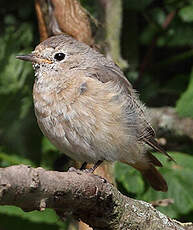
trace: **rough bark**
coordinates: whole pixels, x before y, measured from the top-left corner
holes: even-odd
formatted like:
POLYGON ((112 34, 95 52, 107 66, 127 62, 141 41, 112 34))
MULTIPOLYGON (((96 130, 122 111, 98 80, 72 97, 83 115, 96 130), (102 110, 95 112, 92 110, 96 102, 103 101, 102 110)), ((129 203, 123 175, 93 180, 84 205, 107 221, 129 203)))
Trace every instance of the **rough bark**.
POLYGON ((193 124, 193 119, 189 118, 180 117, 176 111, 175 108, 169 107, 162 107, 160 108, 149 108, 149 110, 151 114, 151 122, 155 129, 159 129, 164 131, 164 133, 168 133, 168 135, 173 136, 186 136, 193 140, 193 128, 192 130, 193 124))
POLYGON ((83 42, 89 45, 93 44, 92 32, 91 29, 89 19, 86 12, 82 7, 79 1, 75 0, 35 0, 35 7, 38 20, 39 29, 40 35, 40 40, 42 41, 48 38, 48 37, 62 33, 66 33, 72 36, 78 40, 83 42))
POLYGON ((44 0, 35 0, 35 8, 38 21, 38 25, 40 36, 40 40, 42 41, 48 38, 50 33, 50 31, 48 31, 47 24, 46 25, 45 15, 48 11, 47 9, 47 5, 46 5, 44 0))
POLYGON ((72 215, 75 219, 80 219, 91 226, 95 230, 135 230, 149 230, 154 229, 159 230, 169 230, 173 229, 178 230, 190 229, 191 225, 186 226, 169 218, 158 211, 150 204, 143 201, 134 200, 123 195, 111 184, 105 180, 93 174, 79 171, 65 172, 47 171, 42 168, 33 168, 23 165, 19 165, 0 169, 0 205, 14 205, 20 207, 25 211, 40 210, 42 211, 46 208, 54 208, 59 215, 72 215))
POLYGON ((51 0, 53 8, 53 14, 56 20, 61 31, 66 33, 74 37, 78 40, 83 42, 89 45, 93 45, 93 41, 91 29, 89 20, 85 10, 84 10, 79 1, 75 0, 51 0))

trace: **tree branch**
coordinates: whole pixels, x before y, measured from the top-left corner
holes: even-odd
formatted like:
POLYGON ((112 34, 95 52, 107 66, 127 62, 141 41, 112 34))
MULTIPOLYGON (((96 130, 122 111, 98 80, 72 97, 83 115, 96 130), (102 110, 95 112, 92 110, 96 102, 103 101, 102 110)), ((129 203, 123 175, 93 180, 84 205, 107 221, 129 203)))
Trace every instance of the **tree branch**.
POLYGON ((36 169, 23 165, 19 165, 0 169, 0 205, 14 205, 19 207, 26 211, 39 210, 43 210, 46 208, 53 208, 60 216, 71 215, 77 219, 81 219, 96 230, 110 230, 137 229, 141 230, 150 229, 161 229, 169 230, 173 229, 180 230, 186 229, 179 223, 167 217, 155 209, 154 209, 152 205, 142 201, 137 201, 122 195, 114 186, 103 179, 93 174, 82 172, 78 170, 73 172, 65 172, 47 171, 42 168, 36 168, 36 169))
POLYGON ((149 108, 149 110, 151 114, 151 122, 154 128, 155 127, 157 129, 164 130, 164 133, 168 133, 170 137, 172 135, 175 136, 186 136, 193 140, 193 128, 192 130, 193 124, 193 119, 186 117, 180 117, 176 111, 175 108, 169 107, 163 107, 159 108, 149 108))

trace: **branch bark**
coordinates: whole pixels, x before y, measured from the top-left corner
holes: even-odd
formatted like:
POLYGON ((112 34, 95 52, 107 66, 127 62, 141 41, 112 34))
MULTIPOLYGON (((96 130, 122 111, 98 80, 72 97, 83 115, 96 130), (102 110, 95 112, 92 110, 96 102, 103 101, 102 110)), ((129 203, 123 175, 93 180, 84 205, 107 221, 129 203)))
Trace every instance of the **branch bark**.
POLYGON ((171 135, 175 136, 186 136, 193 140, 193 128, 192 130, 193 124, 193 119, 184 117, 180 117, 176 111, 175 108, 169 107, 162 107, 160 108, 150 108, 149 110, 151 114, 151 122, 153 126, 156 129, 164 130, 164 133, 168 133, 170 137, 171 135))
POLYGON ((78 0, 35 0, 35 7, 38 20, 39 29, 40 35, 40 40, 42 41, 48 38, 48 37, 62 33, 66 33, 72 36, 78 40, 83 42, 89 45, 93 45, 92 31, 91 30, 89 19, 86 12, 78 0))
POLYGON ((71 215, 76 219, 80 219, 91 226, 95 230, 124 230, 128 229, 132 230, 136 229, 141 230, 162 229, 169 230, 173 229, 180 230, 188 229, 181 224, 169 218, 158 211, 150 204, 143 201, 134 200, 123 195, 111 184, 105 180, 93 174, 87 173, 80 171, 67 172, 47 171, 42 168, 32 168, 29 166, 19 165, 0 169, 0 205, 14 205, 20 207, 25 211, 40 210, 42 211, 46 208, 53 208, 60 216, 71 215))

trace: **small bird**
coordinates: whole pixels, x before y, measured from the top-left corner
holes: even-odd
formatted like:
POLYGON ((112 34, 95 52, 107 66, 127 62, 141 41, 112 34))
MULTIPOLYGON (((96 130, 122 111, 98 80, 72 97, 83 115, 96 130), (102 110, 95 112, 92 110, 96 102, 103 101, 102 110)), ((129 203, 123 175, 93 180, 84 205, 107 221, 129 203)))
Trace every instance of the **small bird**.
POLYGON ((35 112, 39 126, 45 136, 61 151, 73 159, 83 163, 81 169, 85 169, 87 163, 94 163, 94 167, 89 170, 92 172, 104 161, 118 161, 123 162, 139 170, 155 190, 166 192, 168 188, 166 181, 154 166, 162 167, 162 163, 148 151, 148 144, 155 150, 163 153, 173 160, 159 144, 155 139, 155 132, 151 126, 148 113, 144 105, 140 102, 136 93, 132 86, 118 66, 111 61, 107 59, 101 54, 85 44, 78 41, 67 35, 63 34, 51 37, 39 44, 31 54, 17 56, 18 59, 32 62, 35 72, 35 81, 33 89, 33 95, 35 112))

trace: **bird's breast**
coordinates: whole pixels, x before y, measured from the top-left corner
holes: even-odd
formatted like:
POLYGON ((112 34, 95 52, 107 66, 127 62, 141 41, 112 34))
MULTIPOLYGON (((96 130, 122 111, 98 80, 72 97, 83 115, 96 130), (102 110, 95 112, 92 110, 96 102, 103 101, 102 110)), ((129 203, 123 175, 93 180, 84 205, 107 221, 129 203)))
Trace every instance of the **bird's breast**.
POLYGON ((125 99, 120 97, 121 92, 117 89, 112 89, 112 84, 105 84, 89 78, 76 78, 51 90, 42 90, 35 83, 33 95, 35 111, 40 129, 57 148, 71 157, 81 161, 95 162, 98 160, 107 160, 112 161, 119 160, 124 157, 125 154, 129 155, 128 148, 132 149, 136 151, 136 136, 134 131, 128 132, 127 120, 125 110, 125 99))

